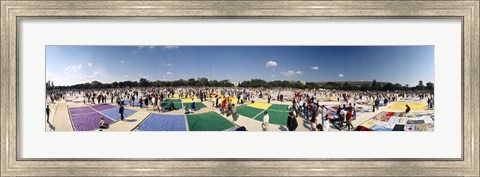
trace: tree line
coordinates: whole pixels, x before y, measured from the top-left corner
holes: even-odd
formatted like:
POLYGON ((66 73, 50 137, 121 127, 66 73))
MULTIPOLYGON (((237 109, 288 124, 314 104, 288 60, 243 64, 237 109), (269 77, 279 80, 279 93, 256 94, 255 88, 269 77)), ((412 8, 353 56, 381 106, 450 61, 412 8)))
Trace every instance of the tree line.
MULTIPOLYGON (((411 87, 408 84, 404 85, 397 83, 394 84, 389 82, 380 84, 375 79, 369 84, 361 85, 363 86, 352 85, 347 82, 329 82, 322 84, 315 82, 288 81, 286 80, 266 81, 261 79, 251 79, 251 80, 240 82, 237 87, 248 88, 287 88, 310 89, 319 89, 317 88, 340 90, 380 90, 384 91, 391 90, 421 90, 434 91, 434 85, 431 81, 424 85, 423 81, 419 81, 418 85, 411 87)), ((150 81, 142 77, 139 81, 125 81, 109 83, 103 83, 96 81, 89 83, 78 84, 70 86, 54 86, 52 81, 48 81, 46 85, 48 90, 59 89, 89 89, 112 88, 139 87, 177 87, 181 86, 202 87, 234 87, 235 85, 228 80, 223 80, 219 81, 215 80, 210 80, 206 78, 199 78, 195 79, 193 78, 186 80, 182 79, 173 81, 150 81)))

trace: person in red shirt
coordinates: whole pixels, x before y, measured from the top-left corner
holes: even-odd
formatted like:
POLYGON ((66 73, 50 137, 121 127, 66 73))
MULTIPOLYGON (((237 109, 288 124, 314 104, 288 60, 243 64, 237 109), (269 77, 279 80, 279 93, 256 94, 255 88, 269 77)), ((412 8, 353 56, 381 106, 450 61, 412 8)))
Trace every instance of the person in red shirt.
POLYGON ((223 100, 221 106, 221 114, 223 115, 225 113, 226 101, 227 100, 223 100))

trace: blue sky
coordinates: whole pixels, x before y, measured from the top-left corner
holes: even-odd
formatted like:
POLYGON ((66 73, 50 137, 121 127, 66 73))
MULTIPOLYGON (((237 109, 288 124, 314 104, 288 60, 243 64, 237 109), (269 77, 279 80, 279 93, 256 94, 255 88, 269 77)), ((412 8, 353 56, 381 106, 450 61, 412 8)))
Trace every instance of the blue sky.
POLYGON ((373 80, 412 85, 417 85, 419 80, 425 82, 434 82, 434 46, 46 46, 46 79, 54 81, 55 85, 71 85, 94 81, 109 83, 115 81, 137 80, 144 78, 151 80, 172 80, 205 77, 218 80, 228 79, 233 82, 237 82, 257 78, 271 81, 272 80, 327 81, 373 80))

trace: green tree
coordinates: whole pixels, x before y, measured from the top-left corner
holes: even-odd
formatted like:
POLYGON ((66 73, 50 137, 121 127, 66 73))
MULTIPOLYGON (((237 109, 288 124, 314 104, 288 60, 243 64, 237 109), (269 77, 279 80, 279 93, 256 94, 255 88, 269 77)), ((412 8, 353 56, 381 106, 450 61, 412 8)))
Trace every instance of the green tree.
POLYGON ((396 90, 401 90, 402 89, 402 85, 398 83, 394 84, 395 91, 396 90))
POLYGON ((433 91, 434 89, 434 84, 431 82, 427 82, 426 85, 426 89, 430 91, 433 91))
POLYGON ((101 88, 102 87, 102 83, 98 81, 92 81, 91 84, 91 88, 101 88))
POLYGON ((371 88, 376 88, 377 86, 377 81, 374 79, 371 86, 373 87, 371 88))
POLYGON ((141 87, 145 87, 149 86, 149 81, 145 78, 140 78, 139 83, 139 84, 141 87))
POLYGON ((422 80, 420 80, 417 86, 417 89, 422 90, 426 89, 425 88, 425 87, 422 80))
POLYGON ((383 90, 394 90, 395 88, 393 84, 391 83, 387 83, 383 86, 383 90))

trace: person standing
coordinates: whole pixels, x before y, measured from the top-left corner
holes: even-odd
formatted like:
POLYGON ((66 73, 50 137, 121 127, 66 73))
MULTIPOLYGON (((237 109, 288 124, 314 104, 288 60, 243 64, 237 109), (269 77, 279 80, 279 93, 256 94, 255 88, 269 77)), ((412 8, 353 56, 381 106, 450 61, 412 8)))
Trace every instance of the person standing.
POLYGON ((325 105, 322 105, 320 111, 322 122, 322 124, 323 128, 322 128, 325 132, 326 127, 324 126, 326 126, 327 118, 327 111, 325 105))
POLYGON ((142 108, 143 101, 141 96, 139 100, 140 108, 142 108))
POLYGON ((236 113, 236 109, 235 104, 232 104, 232 117, 235 122, 237 120, 236 113))
POLYGON ((340 117, 341 124, 342 126, 343 122, 341 116, 340 112, 341 114, 341 105, 339 105, 337 109, 336 115, 337 115, 339 119, 340 117))
POLYGON ((351 106, 350 105, 347 109, 346 118, 346 125, 349 132, 352 128, 353 130, 353 125, 351 124, 352 118, 353 113, 352 113, 353 111, 351 106))
POLYGON ((149 97, 147 97, 149 96, 145 97, 144 102, 146 108, 148 109, 148 103, 149 97))
POLYGON ((46 109, 47 123, 51 123, 49 121, 49 117, 51 110, 49 109, 49 105, 47 105, 46 109))
POLYGON ((356 103, 354 103, 353 106, 353 111, 352 120, 356 120, 357 108, 356 103))
POLYGON ((122 122, 124 119, 124 109, 123 105, 120 105, 119 112, 121 120, 122 122))
POLYGON ((134 107, 135 98, 135 94, 132 94, 131 102, 131 106, 134 107))
POLYGON ((287 119, 287 127, 289 131, 295 131, 298 126, 298 123, 295 117, 293 112, 291 111, 290 110, 289 115, 287 119))
POLYGON ((154 103, 153 104, 154 110, 158 110, 158 94, 156 94, 154 98, 152 99, 154 99, 154 103))
POLYGON ((194 98, 192 98, 191 103, 191 107, 192 111, 195 111, 196 107, 195 109, 195 105, 194 98))
POLYGON ((317 125, 317 120, 315 115, 312 115, 312 118, 310 120, 311 127, 310 128, 311 131, 317 131, 317 127, 316 129, 317 125))
POLYGON ((263 122, 263 127, 265 131, 268 131, 269 120, 269 116, 267 111, 264 111, 263 122))
POLYGON ((226 100, 223 100, 221 104, 221 114, 224 115, 226 110, 225 111, 226 107, 226 100))
POLYGON ((312 117, 310 121, 311 123, 311 130, 313 131, 317 131, 317 119, 318 107, 316 103, 314 104, 312 104, 312 114, 311 118, 312 117))

